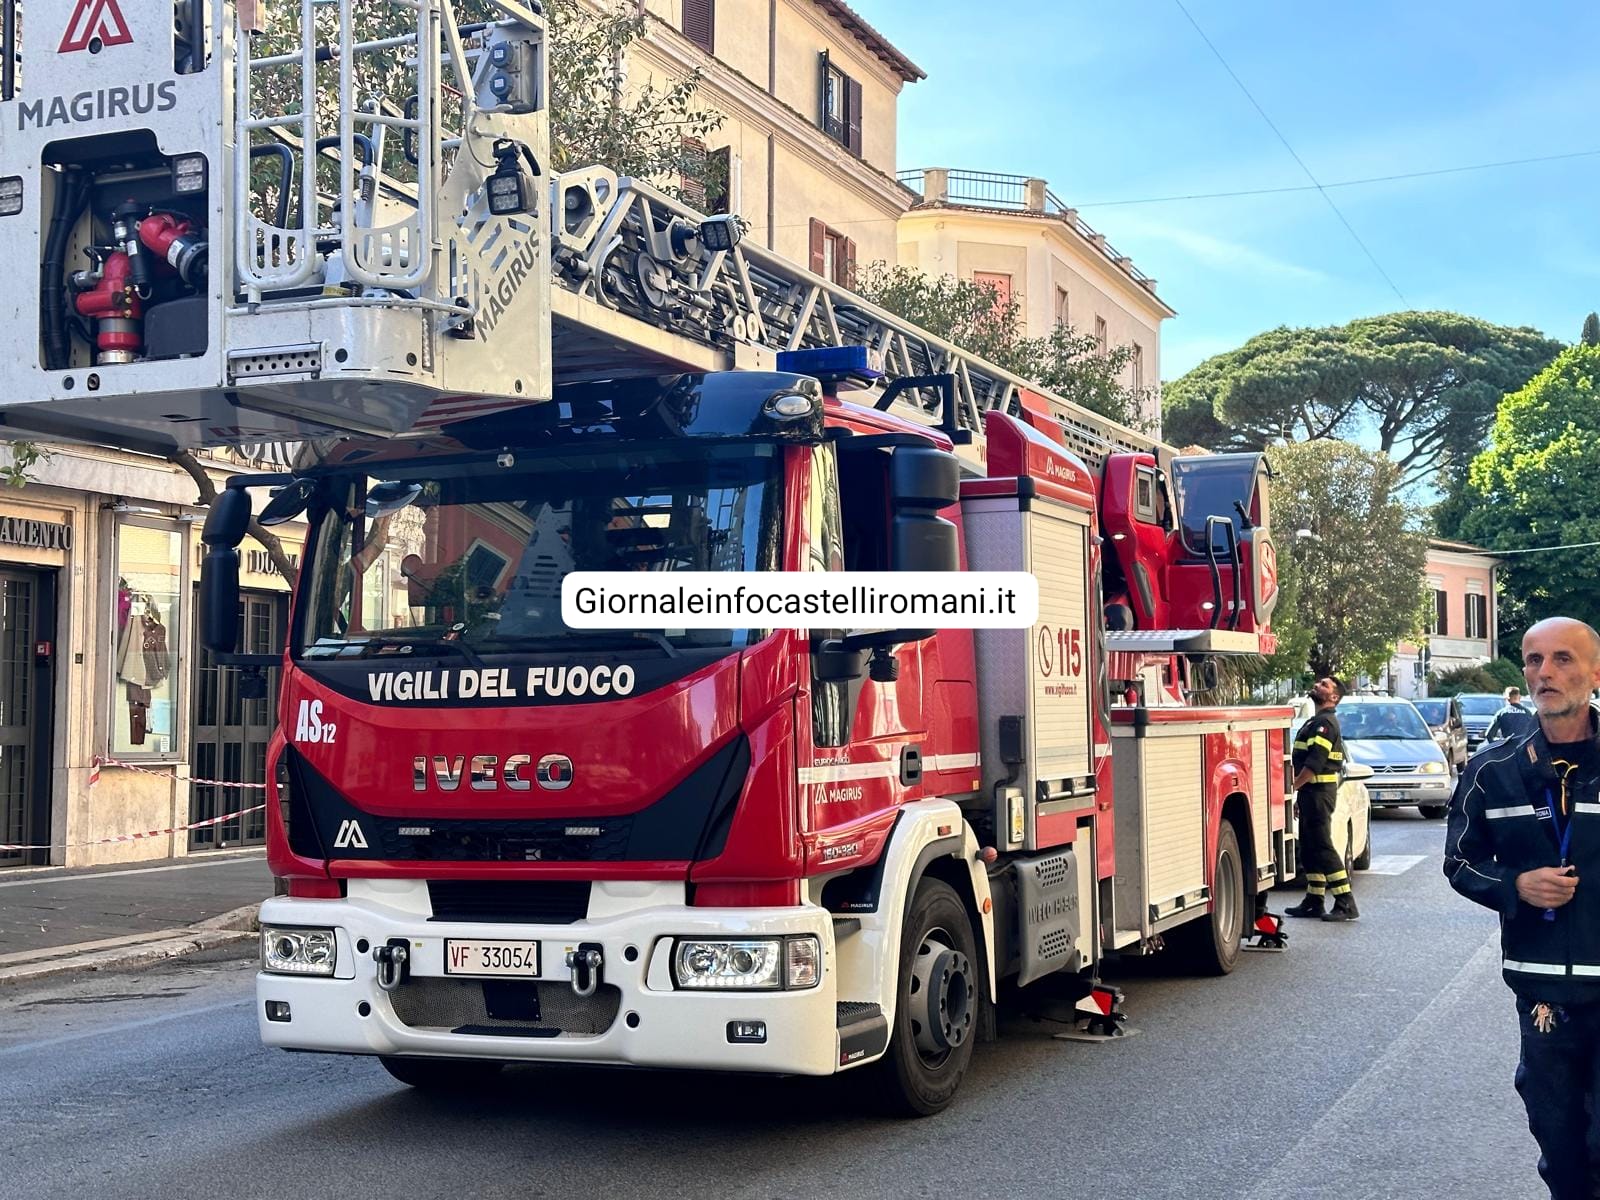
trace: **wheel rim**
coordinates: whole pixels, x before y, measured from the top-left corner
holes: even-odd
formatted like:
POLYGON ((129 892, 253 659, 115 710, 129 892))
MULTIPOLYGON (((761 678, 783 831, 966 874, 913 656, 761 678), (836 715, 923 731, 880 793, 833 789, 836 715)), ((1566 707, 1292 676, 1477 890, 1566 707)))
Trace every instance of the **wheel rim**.
POLYGON ((973 984, 971 963, 967 956, 950 945, 955 939, 943 928, 934 928, 922 937, 912 963, 908 1008, 914 1040, 919 1057, 929 1067, 937 1067, 966 1042, 973 1026, 976 994, 973 984))
POLYGON ((1242 911, 1239 873, 1235 868, 1234 856, 1231 848, 1224 848, 1218 857, 1216 887, 1216 909, 1222 942, 1226 945, 1237 941, 1242 934, 1239 918, 1242 911))

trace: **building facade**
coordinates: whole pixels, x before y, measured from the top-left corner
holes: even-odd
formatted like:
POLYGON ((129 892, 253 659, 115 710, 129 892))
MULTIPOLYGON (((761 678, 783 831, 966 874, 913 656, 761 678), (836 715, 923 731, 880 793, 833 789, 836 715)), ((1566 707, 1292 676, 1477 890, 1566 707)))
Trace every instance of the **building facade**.
POLYGON ((750 224, 747 237, 840 283, 848 283, 855 262, 895 261, 897 220, 916 198, 896 180, 897 105, 901 88, 926 76, 919 68, 840 0, 645 0, 651 20, 646 38, 635 47, 629 83, 680 77, 697 68, 703 73, 698 94, 705 107, 724 115, 723 126, 706 139, 707 153, 719 157, 727 194, 707 197, 707 209, 738 213, 750 224))
MULTIPOLYGON (((55 448, 26 487, 0 492, 0 867, 55 864, 80 866, 133 861, 260 843, 265 829, 260 789, 274 716, 273 700, 241 697, 237 670, 219 671, 197 644, 194 631, 203 510, 193 480, 178 466, 137 455, 89 448, 55 448)), ((241 581, 245 591, 243 648, 257 653, 281 649, 287 622, 288 584, 261 546, 248 539, 241 552, 241 581)), ((280 456, 260 446, 203 460, 215 483, 239 470, 270 468, 280 456)), ((286 551, 297 557, 304 538, 303 526, 279 529, 286 551)))
POLYGON ((1456 668, 1485 664, 1499 657, 1496 579, 1500 558, 1474 545, 1430 538, 1426 562, 1429 619, 1427 633, 1416 642, 1400 642, 1388 666, 1389 688, 1396 695, 1411 698, 1427 696, 1427 677, 1456 668))
POLYGON ((1096 339, 1102 347, 1129 346, 1133 354, 1123 376, 1124 385, 1142 393, 1141 416, 1148 429, 1160 432, 1160 324, 1177 313, 1158 297, 1155 280, 1139 270, 1050 190, 1043 179, 941 168, 902 171, 900 178, 918 194, 917 202, 899 219, 898 262, 932 276, 945 275, 992 285, 1000 295, 1017 300, 1030 335, 1043 335, 1059 323, 1096 339))

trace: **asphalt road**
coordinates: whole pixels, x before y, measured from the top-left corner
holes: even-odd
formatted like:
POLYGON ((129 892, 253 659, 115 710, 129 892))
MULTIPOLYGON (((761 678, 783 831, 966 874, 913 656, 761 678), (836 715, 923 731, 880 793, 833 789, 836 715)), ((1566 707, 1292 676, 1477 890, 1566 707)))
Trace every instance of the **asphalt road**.
POLYGON ((0 1197, 373 1197, 708 1196, 753 1197, 967 1196, 1160 1198, 1421 1197, 1497 1200, 1542 1196, 1520 1104, 1511 1087, 1516 1034, 1510 998, 1499 979, 1493 918, 1451 894, 1439 872, 1441 825, 1408 813, 1374 820, 1375 872, 1356 876, 1363 920, 1350 926, 1298 922, 1287 954, 1252 954, 1225 980, 1174 978, 1149 961, 1121 974, 1135 1035, 1112 1045, 1055 1040, 1057 1026, 1009 1013, 1001 1042, 983 1046, 956 1106, 936 1119, 896 1123, 864 1110, 850 1079, 802 1081, 548 1068, 514 1069, 498 1090, 451 1103, 407 1091, 369 1060, 267 1052, 256 1043, 250 963, 191 964, 0 992, 0 1197))

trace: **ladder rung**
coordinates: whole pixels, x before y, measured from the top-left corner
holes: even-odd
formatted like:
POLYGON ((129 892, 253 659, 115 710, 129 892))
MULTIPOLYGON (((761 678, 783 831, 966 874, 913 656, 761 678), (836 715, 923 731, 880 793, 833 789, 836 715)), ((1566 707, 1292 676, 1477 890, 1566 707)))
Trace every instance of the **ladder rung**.
POLYGON ((243 122, 243 127, 248 130, 263 130, 277 128, 304 127, 308 118, 304 114, 291 114, 277 117, 249 119, 243 122))

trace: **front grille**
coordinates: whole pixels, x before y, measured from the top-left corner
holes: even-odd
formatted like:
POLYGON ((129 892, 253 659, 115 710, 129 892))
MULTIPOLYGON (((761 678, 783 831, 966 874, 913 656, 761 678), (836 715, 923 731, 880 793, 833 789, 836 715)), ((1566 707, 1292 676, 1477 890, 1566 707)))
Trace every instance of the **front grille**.
POLYGON ((567 982, 523 981, 486 981, 431 977, 411 979, 388 994, 397 1020, 408 1027, 488 1034, 558 1035, 596 1036, 605 1033, 615 1021, 620 1005, 620 989, 601 985, 592 996, 579 997, 567 982), (537 1011, 537 1018, 527 1015, 512 1018, 492 1015, 486 988, 517 989, 530 994, 518 1008, 525 1012, 537 1011))
POLYGON ((1416 764, 1373 764, 1371 768, 1376 774, 1399 773, 1415 773, 1417 769, 1416 764))
POLYGON ((505 881, 485 880, 430 880, 428 885, 434 921, 451 921, 540 924, 572 924, 587 917, 591 885, 590 881, 526 880, 505 881))

